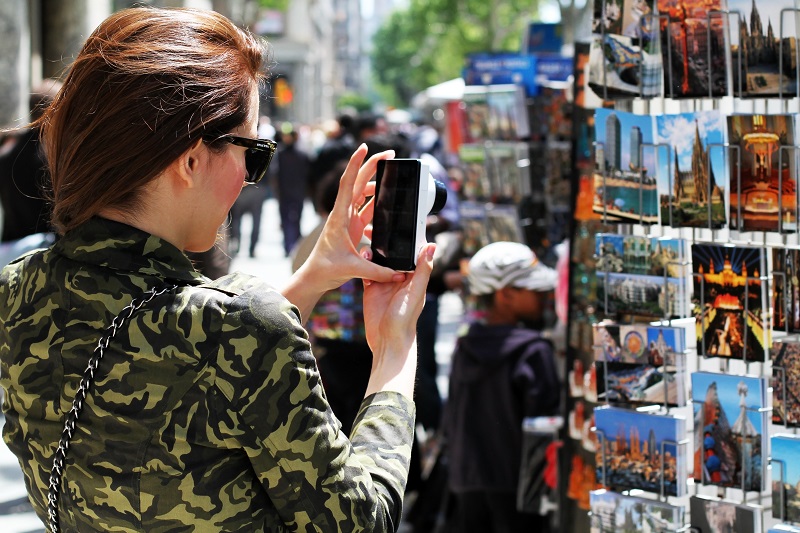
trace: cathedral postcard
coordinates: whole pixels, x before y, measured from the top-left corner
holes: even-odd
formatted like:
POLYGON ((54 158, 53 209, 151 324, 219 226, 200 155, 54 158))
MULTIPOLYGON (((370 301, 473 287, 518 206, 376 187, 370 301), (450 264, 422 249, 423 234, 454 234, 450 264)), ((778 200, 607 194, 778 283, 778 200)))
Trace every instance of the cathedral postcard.
POLYGON ((723 227, 727 221, 726 196, 727 182, 724 141, 725 121, 719 111, 702 111, 700 112, 656 116, 656 138, 659 145, 658 158, 658 190, 661 220, 661 224, 674 227, 697 227, 715 229, 723 227))
POLYGON ((797 95, 797 61, 796 44, 797 36, 795 20, 795 4, 793 0, 773 0, 769 2, 757 2, 753 0, 727 0, 729 11, 739 14, 739 25, 731 28, 731 59, 733 74, 733 95, 744 97, 766 97, 770 96, 793 97, 797 95))

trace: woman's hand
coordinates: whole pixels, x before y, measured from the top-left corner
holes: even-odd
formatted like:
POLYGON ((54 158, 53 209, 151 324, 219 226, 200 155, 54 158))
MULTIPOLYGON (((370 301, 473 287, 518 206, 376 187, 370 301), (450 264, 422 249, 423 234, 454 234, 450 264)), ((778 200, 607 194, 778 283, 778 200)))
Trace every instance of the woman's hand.
POLYGON ((323 293, 338 287, 350 279, 357 278, 380 282, 399 282, 405 280, 405 274, 375 264, 360 254, 357 248, 373 216, 373 199, 365 200, 374 194, 375 183, 369 180, 375 175, 378 160, 394 158, 394 151, 388 151, 377 154, 364 163, 368 148, 362 144, 351 157, 340 182, 336 201, 318 241, 308 259, 289 281, 281 293, 299 309, 304 320, 323 293))
MULTIPOLYGON (((432 269, 435 244, 429 242, 423 249, 418 257, 416 270, 409 274, 405 280, 394 282, 365 282, 363 302, 364 307, 363 311, 367 341, 373 353, 373 365, 366 395, 381 391, 398 391, 412 399, 416 370, 416 329, 418 320, 424 304, 427 286, 432 269)), ((365 249, 362 253, 369 259, 371 251, 365 249)))

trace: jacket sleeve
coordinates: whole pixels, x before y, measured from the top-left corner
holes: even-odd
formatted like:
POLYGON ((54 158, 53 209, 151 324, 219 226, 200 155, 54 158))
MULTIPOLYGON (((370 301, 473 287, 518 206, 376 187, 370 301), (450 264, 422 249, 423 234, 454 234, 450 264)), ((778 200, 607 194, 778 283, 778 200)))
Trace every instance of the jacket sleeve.
POLYGON ((519 360, 513 372, 513 380, 515 388, 520 392, 523 404, 523 417, 546 416, 552 416, 558 414, 561 396, 561 391, 552 344, 547 339, 538 339, 530 344, 527 350, 519 360))
POLYGON ((236 316, 229 318, 233 338, 222 346, 231 353, 219 357, 216 383, 241 426, 243 446, 264 489, 290 531, 396 531, 401 513, 402 501, 409 465, 414 423, 414 404, 400 394, 378 393, 365 399, 355 423, 351 441, 347 439, 326 400, 316 363, 296 309, 281 297, 265 303, 257 294, 249 301, 246 294, 237 298, 236 316))

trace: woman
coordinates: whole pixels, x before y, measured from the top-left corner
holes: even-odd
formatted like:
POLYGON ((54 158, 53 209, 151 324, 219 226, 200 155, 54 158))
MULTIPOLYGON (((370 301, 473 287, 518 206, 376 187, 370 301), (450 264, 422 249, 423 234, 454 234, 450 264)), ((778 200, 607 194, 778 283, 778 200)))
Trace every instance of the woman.
POLYGON ((357 148, 342 178, 334 211, 309 259, 280 293, 256 278, 234 273, 213 282, 196 272, 183 252, 208 250, 244 183, 256 181, 265 173, 273 147, 266 141, 254 141, 258 118, 258 84, 263 78, 264 46, 214 12, 137 8, 114 13, 90 36, 65 79, 64 87, 39 121, 53 184, 53 222, 61 237, 52 247, 16 259, 0 276, 0 383, 6 391, 4 440, 19 458, 33 506, 44 521, 53 455, 81 377, 100 336, 128 304, 154 287, 177 285, 133 314, 111 341, 95 375, 67 452, 57 509, 62 531, 393 531, 398 525, 414 427, 413 386, 416 362, 414 331, 431 269, 432 245, 423 250, 417 272, 410 276, 376 266, 355 250, 372 213, 370 180, 383 153, 364 162, 366 147, 357 148), (375 357, 368 389, 349 441, 329 408, 301 321, 323 293, 354 277, 363 278, 367 337, 375 357))

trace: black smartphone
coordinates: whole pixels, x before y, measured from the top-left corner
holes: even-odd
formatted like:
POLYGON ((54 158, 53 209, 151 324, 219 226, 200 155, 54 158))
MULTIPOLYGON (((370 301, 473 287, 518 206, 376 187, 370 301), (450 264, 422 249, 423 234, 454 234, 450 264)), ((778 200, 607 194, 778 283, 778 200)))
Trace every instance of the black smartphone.
POLYGON ((422 163, 416 159, 392 159, 379 161, 377 166, 372 241, 373 262, 400 271, 414 271, 416 264, 416 256, 419 242, 425 243, 425 216, 420 227, 419 212, 422 163))

